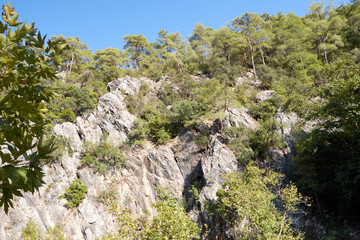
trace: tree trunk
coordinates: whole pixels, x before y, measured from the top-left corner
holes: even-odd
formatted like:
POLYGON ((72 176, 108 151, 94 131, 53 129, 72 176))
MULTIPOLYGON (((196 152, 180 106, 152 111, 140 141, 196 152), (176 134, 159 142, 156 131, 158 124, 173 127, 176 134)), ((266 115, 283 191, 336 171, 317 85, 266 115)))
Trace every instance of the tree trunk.
POLYGON ((283 230, 283 227, 285 223, 287 211, 285 211, 283 215, 282 222, 281 223, 281 227, 279 233, 277 237, 277 240, 280 240, 281 239, 281 235, 283 230))
POLYGON ((324 60, 325 64, 328 64, 327 54, 326 47, 326 42, 329 36, 328 32, 326 32, 326 35, 323 41, 322 42, 324 45, 324 60))
POLYGON ((256 77, 256 69, 254 61, 253 47, 251 43, 250 37, 248 35, 248 41, 250 49, 252 63, 253 69, 253 73, 255 79, 256 77))
POLYGON ((244 66, 245 66, 249 65, 247 63, 247 55, 245 50, 244 53, 244 66))
POLYGON ((259 46, 259 48, 261 55, 263 65, 266 66, 264 58, 264 54, 259 40, 257 40, 257 42, 259 46))
POLYGON ((230 66, 231 64, 231 58, 230 53, 228 49, 225 49, 225 50, 227 57, 227 59, 230 66))
POLYGON ((72 67, 74 59, 74 55, 72 53, 71 57, 70 66, 69 72, 73 71, 72 70, 72 67))
POLYGON ((135 61, 135 69, 138 70, 139 70, 139 60, 136 56, 135 61))

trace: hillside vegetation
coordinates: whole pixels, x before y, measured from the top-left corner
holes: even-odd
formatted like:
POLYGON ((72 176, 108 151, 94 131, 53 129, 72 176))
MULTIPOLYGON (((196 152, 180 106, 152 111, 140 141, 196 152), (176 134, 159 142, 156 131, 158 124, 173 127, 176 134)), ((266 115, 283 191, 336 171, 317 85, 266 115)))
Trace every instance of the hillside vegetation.
MULTIPOLYGON (((241 171, 225 175, 224 187, 217 191, 218 202, 208 202, 207 211, 221 225, 213 226, 222 238, 226 239, 225 229, 232 229, 232 237, 240 239, 303 239, 305 234, 293 227, 290 215, 300 206, 313 212, 327 228, 324 239, 346 238, 342 223, 346 220, 350 225, 359 221, 360 209, 360 88, 360 1, 353 1, 335 8, 320 1, 309 6, 308 13, 302 17, 280 13, 276 15, 248 13, 230 21, 227 26, 216 30, 196 23, 190 38, 184 39, 178 32, 170 33, 166 30, 160 30, 156 42, 148 42, 143 34, 124 36, 124 49, 108 48, 92 53, 78 37, 53 36, 42 54, 47 74, 36 76, 37 82, 31 83, 31 87, 40 86, 52 92, 45 92, 36 103, 39 110, 34 113, 42 116, 24 121, 33 139, 50 138, 53 125, 65 122, 75 122, 77 117, 90 113, 96 108, 98 101, 109 89, 111 81, 127 76, 134 78, 146 77, 159 84, 158 91, 154 91, 153 86, 143 80, 138 92, 122 92, 127 109, 136 119, 126 141, 119 146, 110 144, 105 133, 98 145, 86 142, 81 162, 99 174, 107 175, 109 169, 126 167, 126 152, 139 148, 151 141, 155 147, 166 144, 185 131, 196 132, 196 144, 205 151, 211 139, 211 134, 201 131, 201 125, 208 119, 223 119, 230 110, 244 108, 259 125, 253 128, 220 126, 222 140, 235 154, 241 171), (293 134, 296 138, 291 168, 286 170, 280 169, 286 176, 274 172, 269 151, 287 146, 278 130, 282 127, 275 118, 276 113, 297 113, 300 119, 293 134), (30 122, 41 125, 43 129, 32 130, 30 122), (41 113, 39 101, 46 106, 47 111, 41 113), (308 199, 312 199, 312 207, 308 208, 308 199), (313 126, 302 131, 309 122, 313 126), (56 71, 59 78, 53 79, 56 71)), ((121 210, 112 201, 112 212, 124 225, 118 235, 104 236, 104 239, 165 239, 159 234, 167 229, 177 239, 189 239, 208 235, 207 226, 196 227, 187 217, 184 210, 172 196, 164 194, 164 190, 160 190, 159 201, 154 205, 160 214, 151 220, 145 214, 138 220, 131 214, 121 210), (182 223, 188 230, 172 228, 178 224, 182 223), (171 219, 171 212, 176 212, 180 219, 171 219)), ((6 108, 0 105, 0 144, 10 146, 9 142, 21 143, 5 134, 6 125, 18 126, 6 108)), ((57 161, 65 149, 55 151, 49 146, 65 147, 66 139, 57 138, 52 144, 43 146, 42 166, 57 161), (52 159, 47 155, 52 151, 52 159)), ((5 67, 10 48, 5 42, 7 29, 1 32, 1 61, 2 79, 8 76, 5 67)), ((12 195, 21 195, 17 190, 11 189, 5 170, 6 158, 3 152, 1 156, 0 186, 7 186, 12 195)), ((13 84, 13 88, 0 82, 0 104, 6 101, 11 91, 22 89, 22 83, 13 84)), ((31 30, 24 30, 36 43, 25 43, 23 51, 38 53, 35 45, 39 41, 31 30)), ((22 42, 18 38, 19 47, 12 46, 10 56, 18 59, 22 42)), ((21 189, 31 191, 39 187, 41 182, 27 186, 19 181, 21 189)), ((196 205, 197 188, 194 184, 191 190, 192 205, 196 205)), ((12 74, 19 76, 27 75, 22 68, 18 67, 12 74)), ((42 174, 37 163, 33 170, 41 180, 42 174)), ((26 149, 21 149, 19 156, 34 147, 30 146, 26 149)), ((1 188, 0 193, 3 199, 7 193, 1 188)), ((24 65, 25 58, 14 64, 24 65)), ((9 196, 2 204, 8 207, 9 196)), ((31 157, 26 155, 25 159, 31 162, 31 157)), ((30 69, 37 75, 38 69, 30 69)), ((26 144, 31 145, 29 138, 26 144)), ((15 165, 22 162, 14 161, 15 165)))

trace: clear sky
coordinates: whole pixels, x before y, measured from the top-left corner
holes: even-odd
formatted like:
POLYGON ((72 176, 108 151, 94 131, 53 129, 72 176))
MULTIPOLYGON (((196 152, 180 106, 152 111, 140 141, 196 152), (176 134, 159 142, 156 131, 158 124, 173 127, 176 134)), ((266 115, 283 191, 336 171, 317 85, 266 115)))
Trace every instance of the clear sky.
MULTIPOLYGON (((142 34, 151 42, 156 41, 157 33, 162 29, 168 30, 169 33, 178 31, 185 40, 190 34, 196 22, 217 29, 223 26, 228 22, 246 12, 266 13, 275 14, 280 11, 286 14, 291 11, 300 16, 306 15, 308 6, 313 0, 218 0, 184 0, 180 1, 172 0, 100 0, 63 0, 59 1, 47 0, 12 0, 11 4, 20 15, 19 21, 35 22, 38 29, 49 37, 62 34, 66 37, 73 37, 78 36, 82 42, 86 43, 93 52, 98 49, 104 49, 108 47, 123 48, 123 36, 128 35, 135 35, 142 34)), ((343 2, 349 2, 346 0, 334 0, 335 8, 343 2)))

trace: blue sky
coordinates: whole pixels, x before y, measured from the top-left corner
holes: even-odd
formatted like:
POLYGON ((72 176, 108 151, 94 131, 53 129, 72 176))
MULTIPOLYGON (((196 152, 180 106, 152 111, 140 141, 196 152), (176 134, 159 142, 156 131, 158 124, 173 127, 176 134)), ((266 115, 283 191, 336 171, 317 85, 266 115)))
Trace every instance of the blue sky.
MULTIPOLYGON (((63 0, 59 1, 43 0, 14 0, 10 2, 20 14, 19 21, 35 22, 38 29, 49 37, 55 35, 63 35, 67 37, 73 37, 78 36, 82 42, 86 43, 93 52, 98 49, 104 49, 108 47, 123 48, 123 36, 128 35, 134 35, 143 34, 150 41, 156 41, 157 33, 162 29, 168 30, 169 33, 178 31, 184 39, 188 37, 196 23, 201 23, 212 28, 217 29, 223 26, 228 22, 246 12, 266 13, 275 14, 280 11, 284 13, 291 11, 300 16, 306 15, 308 6, 313 0, 224 0, 220 1, 210 0, 184 0, 180 1, 172 0, 126 0, 104 0, 100 1, 90 0, 63 0)), ((335 0, 333 4, 337 7, 348 0, 335 0)))

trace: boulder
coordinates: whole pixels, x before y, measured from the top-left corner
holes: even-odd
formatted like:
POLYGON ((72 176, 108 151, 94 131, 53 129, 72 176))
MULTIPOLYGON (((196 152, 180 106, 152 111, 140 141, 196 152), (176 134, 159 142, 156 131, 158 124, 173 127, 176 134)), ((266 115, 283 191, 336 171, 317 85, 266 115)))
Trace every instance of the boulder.
POLYGON ((270 99, 274 96, 276 92, 273 90, 263 90, 265 91, 261 91, 256 94, 256 100, 261 103, 262 102, 270 99))

